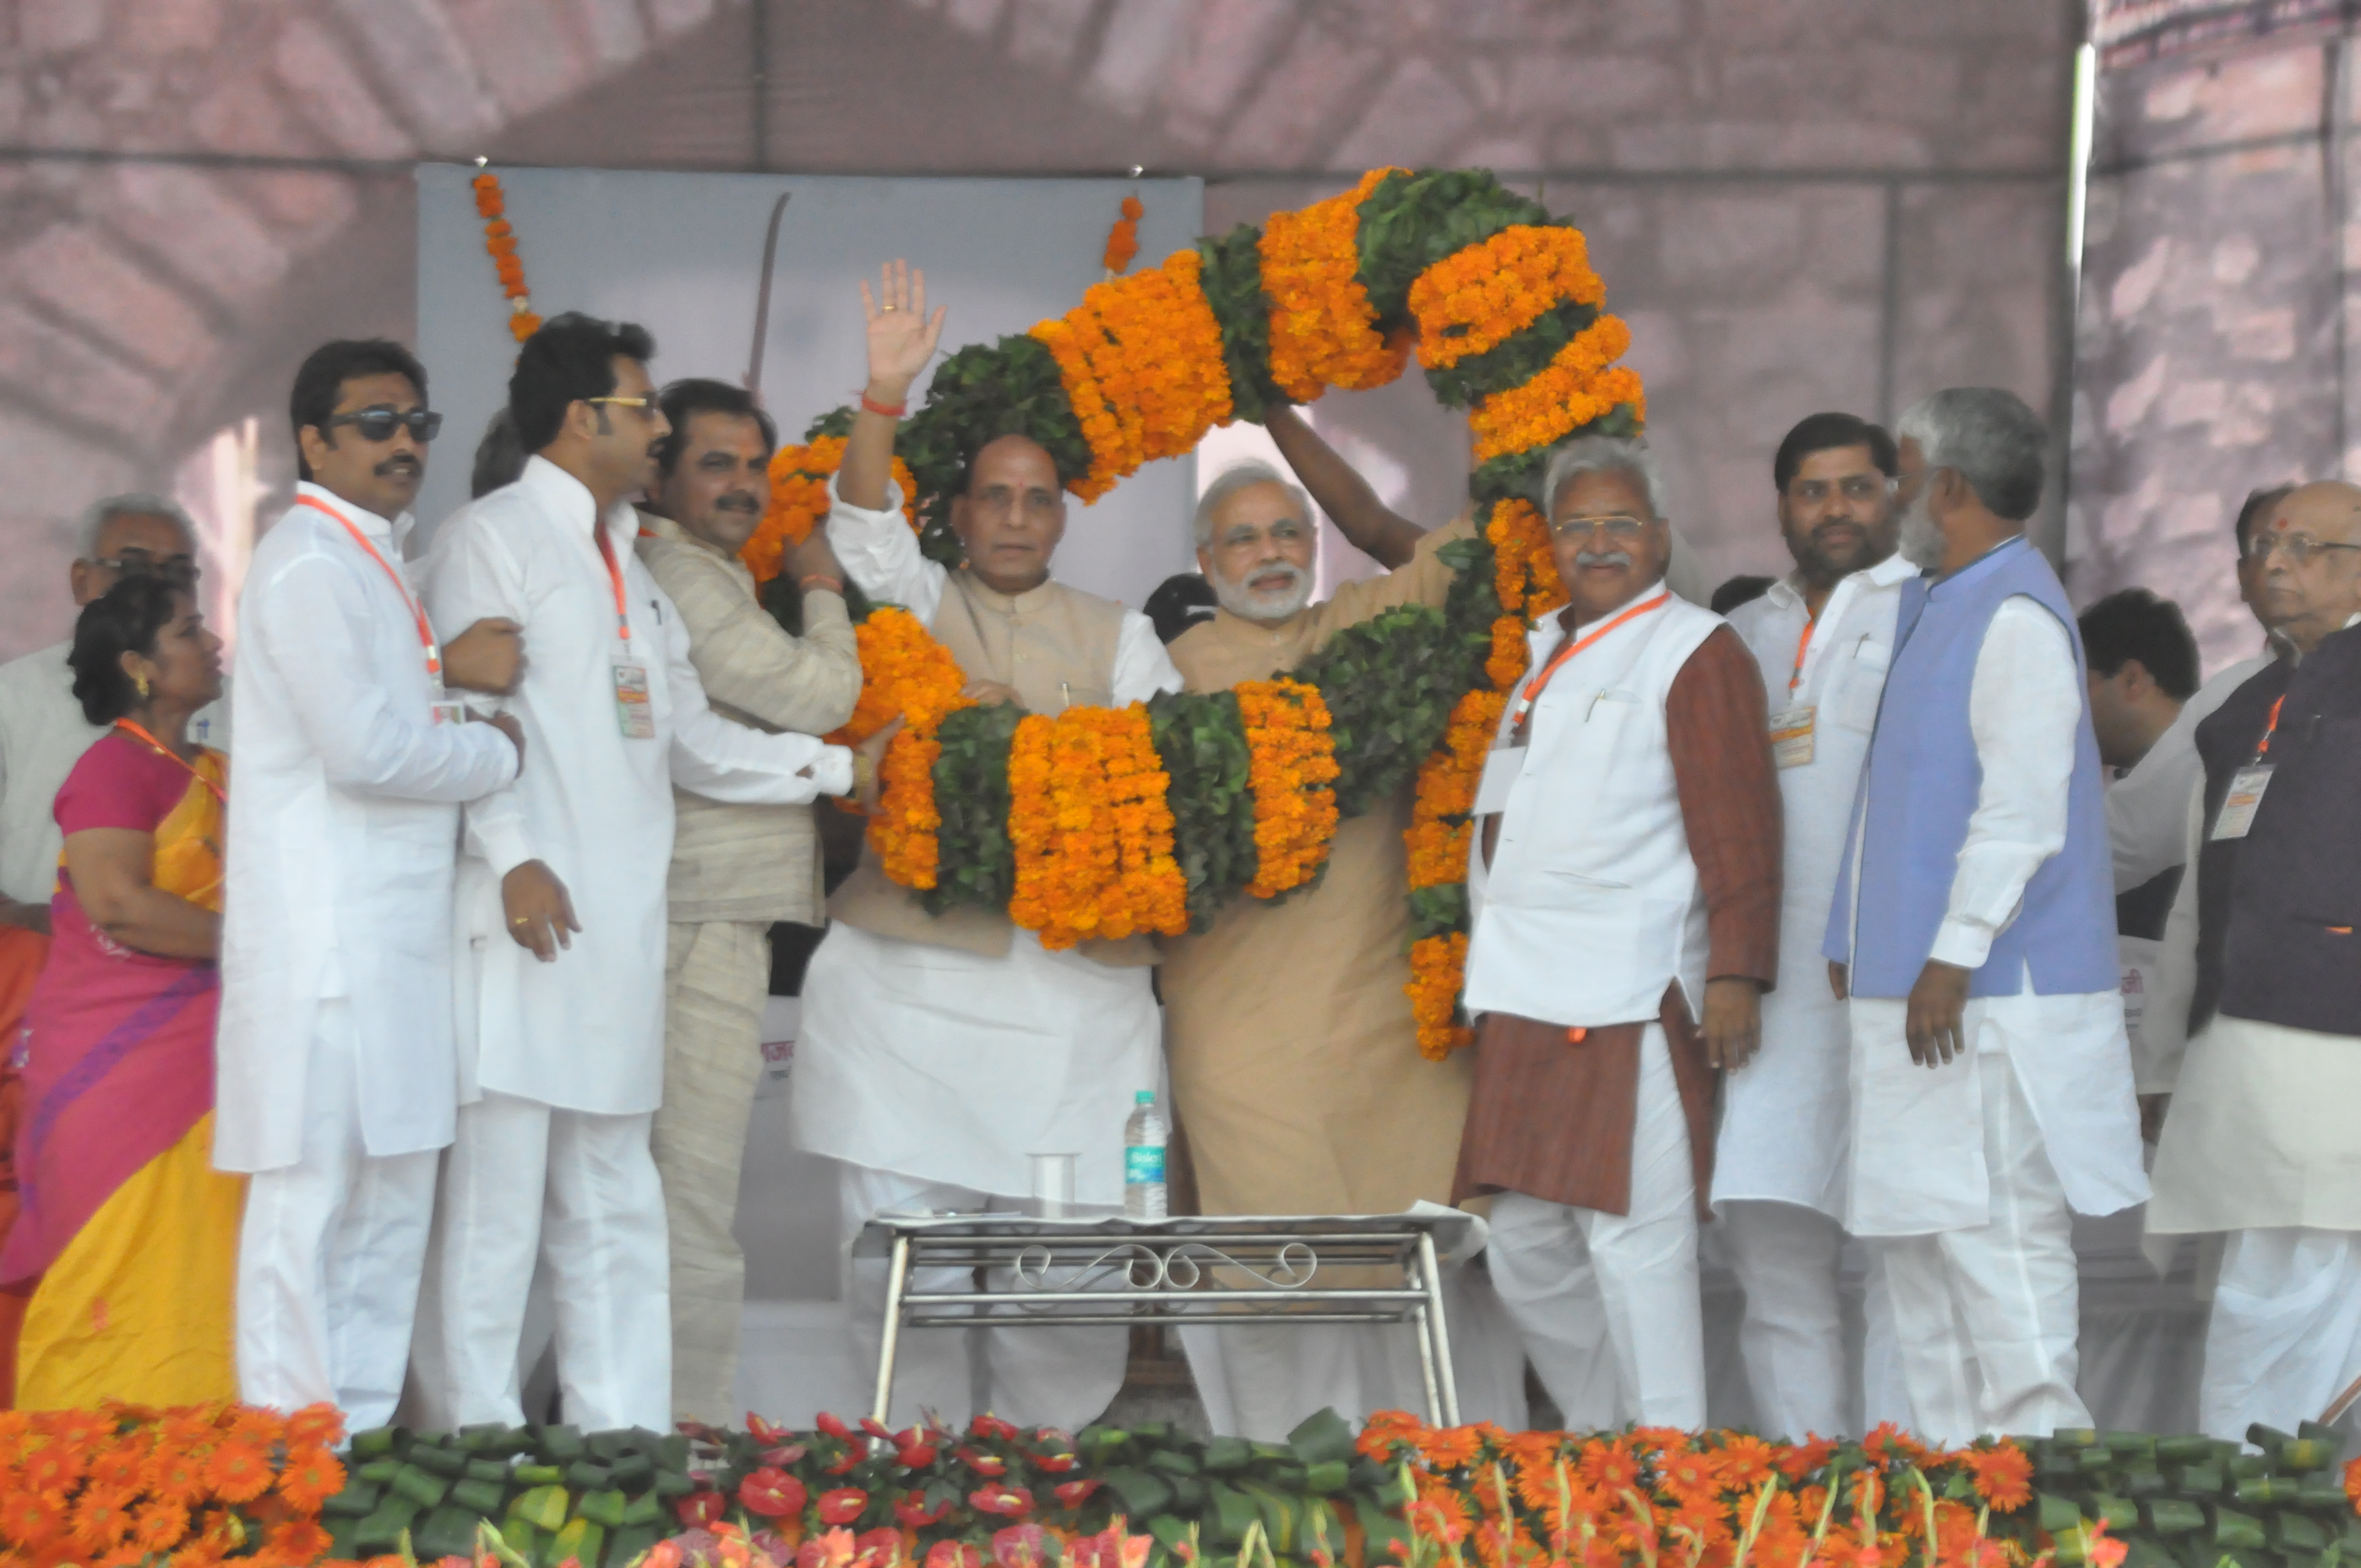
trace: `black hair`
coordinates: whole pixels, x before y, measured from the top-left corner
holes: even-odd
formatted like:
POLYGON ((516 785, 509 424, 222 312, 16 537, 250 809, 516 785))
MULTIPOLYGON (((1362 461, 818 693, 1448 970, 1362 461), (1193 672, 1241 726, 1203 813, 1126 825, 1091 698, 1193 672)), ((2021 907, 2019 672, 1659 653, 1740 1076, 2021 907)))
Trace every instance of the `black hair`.
POLYGON ((1213 619, 1219 603, 1213 588, 1202 574, 1183 572, 1166 578, 1148 598, 1142 609, 1152 623, 1160 641, 1169 644, 1201 622, 1213 619))
POLYGON ((490 417, 474 455, 470 477, 470 499, 478 499, 515 482, 520 477, 529 455, 519 438, 512 415, 505 406, 490 417))
POLYGON ((179 601, 194 598, 191 588, 159 576, 126 576, 82 609, 77 620, 68 663, 74 673, 72 690, 91 725, 107 725, 133 710, 141 701, 132 677, 122 667, 122 654, 134 652, 154 658, 158 634, 173 618, 179 601))
POLYGON ((524 343, 510 381, 509 405, 523 451, 537 454, 556 439, 571 402, 612 394, 618 383, 612 361, 620 356, 646 363, 653 358, 656 348, 652 335, 638 323, 610 322, 570 311, 551 318, 524 343))
POLYGON ((2254 525, 2262 520, 2297 488, 2291 483, 2251 491, 2242 504, 2234 522, 2234 534, 2241 558, 2247 553, 2254 525))
POLYGON ((1822 411, 1806 416, 1791 429, 1778 447, 1773 463, 1774 489, 1783 495, 1806 457, 1817 452, 1866 445, 1875 466, 1890 478, 1898 475, 1898 455, 1894 438, 1880 425, 1842 411, 1822 411))
POLYGON ((1715 614, 1725 615, 1743 605, 1762 597, 1775 580, 1766 576, 1741 575, 1730 577, 1714 589, 1710 597, 1709 608, 1715 614))
POLYGON ((689 418, 698 412, 752 418, 759 426, 766 453, 776 449, 777 436, 774 422, 747 389, 711 378, 691 378, 672 381, 662 389, 659 404, 671 428, 656 447, 660 476, 670 477, 686 444, 689 418))
POLYGON ((2114 676, 2128 661, 2136 659, 2167 695, 2185 702, 2199 687, 2199 655, 2195 640, 2179 606, 2143 587, 2130 587, 2103 598, 2083 609, 2077 620, 2089 669, 2101 676, 2114 676))
POLYGON ((428 380, 423 365, 408 348, 389 339, 334 340, 314 350, 298 369, 290 398, 291 422, 296 440, 299 477, 308 481, 314 477, 302 455, 301 433, 306 427, 318 428, 332 444, 335 438, 326 422, 334 415, 345 381, 375 375, 398 374, 410 379, 423 405, 428 397, 428 380))

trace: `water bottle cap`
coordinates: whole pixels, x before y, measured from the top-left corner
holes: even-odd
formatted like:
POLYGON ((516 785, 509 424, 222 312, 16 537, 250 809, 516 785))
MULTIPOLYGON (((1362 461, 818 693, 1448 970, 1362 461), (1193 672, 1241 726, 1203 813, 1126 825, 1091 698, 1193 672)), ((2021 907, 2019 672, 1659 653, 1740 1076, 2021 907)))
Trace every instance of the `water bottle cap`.
POLYGON ((1157 1097, 1154 1091, 1142 1090, 1136 1092, 1135 1104, 1154 1104, 1157 1097))

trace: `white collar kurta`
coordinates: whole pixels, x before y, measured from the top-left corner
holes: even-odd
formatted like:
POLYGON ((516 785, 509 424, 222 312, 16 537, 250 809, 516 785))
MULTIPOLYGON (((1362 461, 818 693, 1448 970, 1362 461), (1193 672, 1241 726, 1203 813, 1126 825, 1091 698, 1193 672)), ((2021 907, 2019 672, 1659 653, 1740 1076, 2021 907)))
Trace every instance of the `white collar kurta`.
MULTIPOLYGON (((357 1038, 358 1113, 368 1153, 377 1157, 441 1148, 452 1139, 456 1092, 450 935, 454 850, 460 804, 502 786, 517 774, 515 748, 489 725, 438 725, 415 616, 393 582, 334 518, 299 501, 258 544, 240 598, 240 746, 230 793, 218 1069, 216 1161, 224 1169, 260 1171, 293 1164, 301 1157, 306 1077, 318 1001, 345 997, 357 1038)), ((297 491, 349 519, 397 574, 409 517, 388 521, 307 482, 297 491)))
POLYGON ((427 573, 427 605, 438 629, 454 632, 485 617, 504 616, 523 627, 527 666, 517 690, 500 703, 524 728, 527 762, 516 784, 469 807, 458 893, 458 938, 469 948, 460 1002, 462 1101, 488 1090, 569 1110, 610 1115, 652 1112, 661 1101, 667 872, 673 846, 675 783, 717 801, 792 805, 851 788, 850 752, 802 734, 767 734, 718 717, 707 704, 679 614, 636 556, 634 510, 619 502, 606 519, 627 620, 620 627, 614 579, 598 544, 595 499, 578 479, 536 455, 517 482, 473 504, 437 536, 427 573), (506 935, 500 879, 529 860, 541 861, 566 884, 581 932, 547 965, 506 935), (653 737, 627 738, 618 712, 617 666, 644 676, 653 737))

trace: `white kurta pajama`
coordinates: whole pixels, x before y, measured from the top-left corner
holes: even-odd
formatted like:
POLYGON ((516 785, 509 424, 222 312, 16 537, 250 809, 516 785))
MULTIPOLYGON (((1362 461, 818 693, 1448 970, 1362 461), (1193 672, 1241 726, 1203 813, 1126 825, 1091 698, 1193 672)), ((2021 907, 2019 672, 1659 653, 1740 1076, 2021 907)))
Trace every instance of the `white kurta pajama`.
MULTIPOLYGON (((1792 742, 1778 772, 1784 826, 1779 984, 1762 1000, 1762 1047, 1753 1060, 1723 1080, 1713 1191, 1719 1237, 1746 1296, 1740 1341, 1760 1430, 1795 1438, 1846 1431, 1847 1365, 1839 1289, 1849 1038, 1846 1011, 1828 988, 1820 947, 1843 854, 1847 826, 1891 659, 1902 587, 1917 570, 1898 554, 1839 582, 1815 619, 1792 576, 1729 616, 1760 668, 1772 715, 1811 713, 1810 748, 1792 742)), ((1864 1374, 1870 1423, 1888 1416, 1880 1370, 1892 1353, 1890 1321, 1876 1270, 1870 1275, 1872 1367, 1864 1374)))
MULTIPOLYGON (((2077 1389, 2078 1277, 2069 1210, 2103 1216, 2147 1198, 2120 997, 2116 991, 2041 995, 2025 977, 2015 993, 1969 1000, 1962 1023, 1966 1054, 1932 1069, 1913 1062, 1905 1036, 1906 1000, 1855 997, 1850 1003, 1850 1164, 1843 1222, 1854 1234, 1888 1238, 1881 1248, 1917 1433, 1927 1440, 1960 1443, 1982 1432, 2045 1432, 2091 1422, 2077 1389)), ((2038 603, 2018 595, 1993 613, 1974 664, 1969 715, 1982 780, 1931 959, 1980 970, 1995 935, 2013 920, 2034 872, 2064 845, 2078 727, 2087 697, 2065 628, 2038 603)))
POLYGON ((241 597, 242 736, 230 815, 219 1034, 215 1164, 251 1174, 240 1253, 237 1351, 242 1398, 284 1409, 331 1400, 361 1430, 386 1421, 401 1391, 433 1202, 436 1154, 453 1136, 457 1080, 452 1006, 451 900, 460 807, 516 778, 516 748, 489 725, 436 723, 441 681, 431 674, 401 550, 412 519, 387 521, 310 483, 257 548, 241 597), (377 559, 336 519, 359 531, 377 559))
POLYGON ((527 762, 517 784, 469 807, 458 881, 458 939, 466 944, 461 997, 461 1112, 437 1209, 433 1290, 437 1344, 426 1409, 438 1423, 521 1422, 516 1365, 527 1291, 538 1256, 552 1276, 565 1419, 588 1430, 669 1423, 671 1386, 664 1207, 649 1146, 650 1117, 663 1097, 666 880, 673 842, 675 783, 717 801, 793 804, 851 788, 851 753, 805 735, 760 733, 712 713, 690 659, 686 626, 634 554, 635 513, 619 503, 605 521, 613 565, 600 553, 594 498, 570 474, 536 456, 518 482, 478 502, 438 536, 428 575, 428 609, 441 628, 500 615, 522 624, 528 655, 522 683, 503 705, 524 726, 527 762), (546 965, 506 932, 500 879, 526 861, 541 861, 566 886, 581 931, 546 965), (627 735, 617 690, 633 670, 644 680, 644 736, 627 735))
MULTIPOLYGON (((791 1124, 799 1146, 842 1161, 847 1245, 868 1217, 885 1209, 968 1212, 1018 1203, 1030 1190, 1029 1154, 1040 1151, 1077 1155, 1076 1198, 1084 1204, 1121 1203, 1123 1130, 1137 1091, 1157 1089, 1161 1077, 1160 1025, 1147 968, 1105 965, 1073 950, 1047 950, 1031 931, 1014 930, 1005 957, 876 934, 836 920, 806 972, 791 1124)), ((970 1368, 961 1333, 921 1332, 900 1339, 893 1420, 931 1407, 948 1417, 971 1409, 972 1388, 981 1383, 983 1405, 1021 1424, 1080 1425, 1100 1415, 1122 1384, 1128 1338, 1122 1329, 1026 1329, 988 1334, 987 1367, 970 1368)), ((945 568, 923 556, 890 488, 884 510, 857 509, 834 494, 829 540, 850 576, 873 598, 897 603, 931 625, 949 588, 945 568)), ((1109 668, 1092 676, 1117 707, 1181 688, 1182 681, 1145 616, 1125 610, 1109 668)), ((873 1370, 882 1325, 884 1267, 861 1266, 849 1273, 850 1317, 862 1376, 873 1370)))

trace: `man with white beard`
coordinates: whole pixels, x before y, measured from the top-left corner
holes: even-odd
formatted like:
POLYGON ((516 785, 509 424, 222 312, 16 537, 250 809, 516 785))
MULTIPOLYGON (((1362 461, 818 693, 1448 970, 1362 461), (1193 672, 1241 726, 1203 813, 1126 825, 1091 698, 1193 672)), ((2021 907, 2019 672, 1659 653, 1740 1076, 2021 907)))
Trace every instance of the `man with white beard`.
MULTIPOLYGON (((1279 902, 1236 899, 1202 931, 1165 942, 1161 981, 1173 1095, 1196 1174, 1201 1212, 1210 1214, 1398 1213, 1421 1199, 1447 1203, 1470 1078, 1466 1052, 1438 1065, 1421 1057, 1408 995, 1406 848, 1412 790, 1408 783, 1364 814, 1340 822, 1322 881, 1279 902)), ((1193 525, 1198 561, 1220 604, 1214 618, 1177 638, 1169 650, 1191 693, 1212 693, 1294 669, 1342 630, 1402 604, 1440 605, 1454 576, 1437 550, 1473 532, 1465 519, 1423 535, 1387 510, 1290 410, 1273 411, 1275 433, 1348 540, 1380 559, 1409 560, 1387 575, 1342 586, 1332 598, 1312 605, 1317 528, 1306 494, 1265 463, 1239 463, 1218 477, 1201 498, 1193 525)), ((1218 1373, 1200 1353, 1211 1347, 1197 1330, 1186 1335, 1201 1382, 1225 1392, 1235 1435, 1274 1442, 1323 1406, 1356 1412, 1414 1399, 1418 1375, 1408 1336, 1377 1326, 1266 1324, 1220 1328, 1218 1373)))

